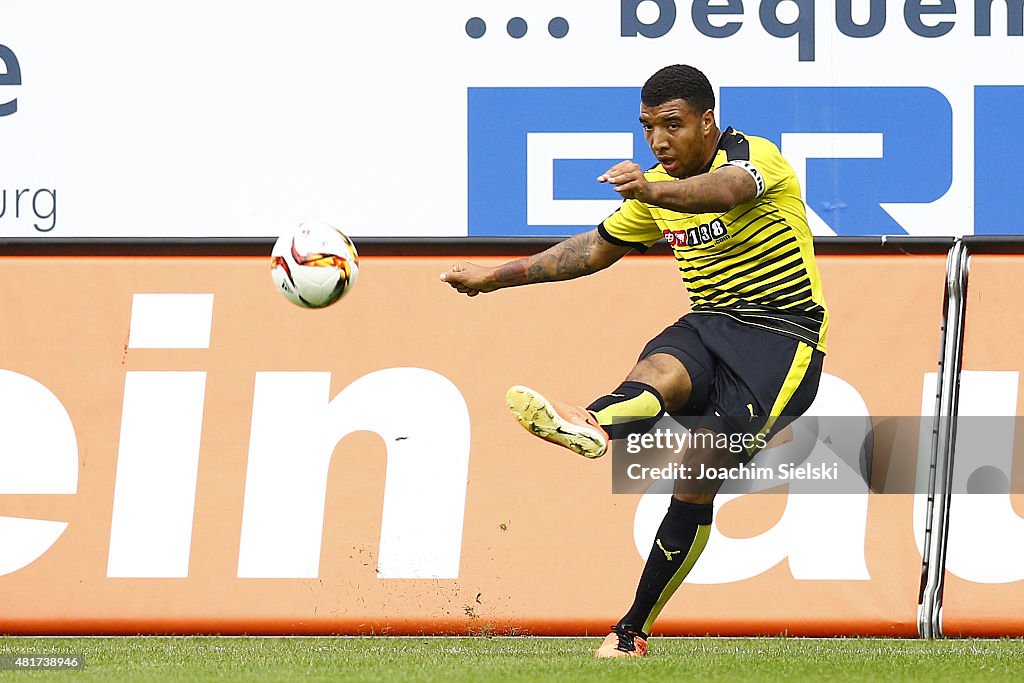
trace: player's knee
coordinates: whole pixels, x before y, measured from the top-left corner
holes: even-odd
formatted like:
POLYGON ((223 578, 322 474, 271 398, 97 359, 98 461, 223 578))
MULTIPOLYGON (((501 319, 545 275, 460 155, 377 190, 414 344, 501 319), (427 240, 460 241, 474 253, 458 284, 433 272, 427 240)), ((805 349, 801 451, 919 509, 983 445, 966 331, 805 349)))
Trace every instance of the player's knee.
POLYGON ((687 369, 680 360, 668 354, 660 353, 655 353, 640 360, 626 378, 629 381, 641 382, 657 389, 664 399, 666 410, 671 411, 677 410, 686 404, 689 399, 692 389, 692 385, 689 373, 687 369))

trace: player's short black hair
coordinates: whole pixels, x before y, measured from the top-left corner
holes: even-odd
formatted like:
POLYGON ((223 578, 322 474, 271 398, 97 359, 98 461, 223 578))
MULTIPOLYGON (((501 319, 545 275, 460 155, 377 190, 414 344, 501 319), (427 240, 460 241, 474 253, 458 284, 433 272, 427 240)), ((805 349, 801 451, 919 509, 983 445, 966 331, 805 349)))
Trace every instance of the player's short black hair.
POLYGON ((641 103, 649 107, 655 107, 676 99, 683 100, 699 113, 715 109, 715 95, 709 80, 700 70, 688 65, 671 65, 661 69, 651 76, 644 85, 641 91, 641 103))

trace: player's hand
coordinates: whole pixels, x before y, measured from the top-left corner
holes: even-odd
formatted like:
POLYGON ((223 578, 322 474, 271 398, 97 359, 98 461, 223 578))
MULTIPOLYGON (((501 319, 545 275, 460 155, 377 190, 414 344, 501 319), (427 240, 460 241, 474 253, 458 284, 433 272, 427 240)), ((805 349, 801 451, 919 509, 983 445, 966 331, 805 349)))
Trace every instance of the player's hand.
POLYGON ((471 297, 481 293, 493 291, 498 288, 490 277, 494 269, 480 266, 472 263, 460 261, 456 263, 446 272, 440 275, 440 280, 447 283, 454 289, 471 297))
POLYGON ((645 199, 649 183, 645 178, 641 167, 632 161, 624 161, 615 165, 597 178, 598 182, 611 184, 614 190, 627 199, 645 199))

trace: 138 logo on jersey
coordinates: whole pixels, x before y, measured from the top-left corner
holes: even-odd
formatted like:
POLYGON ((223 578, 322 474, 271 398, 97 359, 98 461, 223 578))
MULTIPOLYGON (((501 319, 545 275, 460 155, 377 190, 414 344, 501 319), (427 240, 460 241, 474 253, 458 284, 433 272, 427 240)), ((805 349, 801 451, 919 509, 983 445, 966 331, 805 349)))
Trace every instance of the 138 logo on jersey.
POLYGON ((668 244, 673 247, 682 247, 689 246, 694 247, 723 241, 729 237, 727 227, 721 219, 717 218, 711 221, 689 229, 672 231, 664 230, 663 233, 668 244))

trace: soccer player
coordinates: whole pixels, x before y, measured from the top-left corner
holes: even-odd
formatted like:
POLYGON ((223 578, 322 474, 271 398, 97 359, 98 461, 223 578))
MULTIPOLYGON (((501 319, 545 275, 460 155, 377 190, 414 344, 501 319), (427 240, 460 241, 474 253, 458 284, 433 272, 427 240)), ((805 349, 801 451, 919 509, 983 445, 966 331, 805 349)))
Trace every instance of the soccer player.
MULTIPOLYGON (((738 455, 716 437, 747 437, 748 443, 761 445, 809 407, 816 393, 823 361, 828 318, 797 178, 773 142, 716 125, 714 91, 705 75, 691 66, 675 65, 661 69, 647 80, 641 91, 640 123, 658 164, 645 172, 631 160, 616 164, 596 180, 609 184, 625 199, 619 209, 593 230, 565 239, 544 252, 490 268, 458 261, 440 279, 469 297, 511 286, 576 278, 608 267, 632 250, 642 251, 664 238, 672 248, 691 301, 691 311, 650 341, 623 383, 585 408, 560 403, 522 385, 510 388, 506 399, 516 419, 532 433, 591 459, 602 456, 611 440, 648 429, 665 413, 702 420, 694 433, 713 437, 693 441, 681 458, 693 473, 704 467, 732 467, 754 455, 756 447, 738 455)), ((677 479, 668 509, 641 575, 634 602, 596 652, 597 657, 644 656, 652 624, 702 552, 711 531, 714 498, 720 482, 677 479)))

